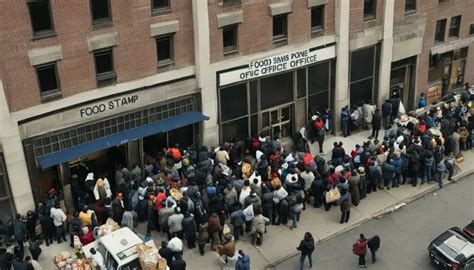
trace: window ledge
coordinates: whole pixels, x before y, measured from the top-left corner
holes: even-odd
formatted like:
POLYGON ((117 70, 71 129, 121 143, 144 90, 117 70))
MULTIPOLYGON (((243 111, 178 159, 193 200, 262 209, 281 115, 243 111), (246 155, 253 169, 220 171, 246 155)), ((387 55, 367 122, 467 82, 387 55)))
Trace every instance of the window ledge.
POLYGON ((41 102, 48 102, 59 99, 62 97, 61 91, 57 89, 58 90, 52 90, 41 93, 41 102))
POLYGON ((459 38, 459 36, 449 36, 448 38, 448 42, 458 40, 459 38))
POLYGON ((375 17, 370 17, 372 18, 364 18, 364 29, 372 28, 376 26, 377 24, 377 22, 375 17))
POLYGON ((109 71, 111 72, 107 72, 99 74, 96 75, 97 85, 99 88, 102 87, 115 84, 116 82, 117 75, 115 71, 109 71))
POLYGON ((286 36, 275 36, 277 37, 273 37, 273 44, 287 44, 288 37, 286 36))
POLYGON ((171 7, 167 7, 165 8, 161 8, 152 10, 152 16, 158 16, 172 13, 172 9, 171 7))
POLYGON ((176 62, 172 59, 166 59, 168 60, 163 60, 158 62, 158 65, 157 63, 158 68, 160 68, 172 65, 176 62))
POLYGON ((46 32, 34 33, 32 39, 34 41, 43 39, 53 37, 57 36, 55 35, 57 34, 53 31, 48 31, 46 32))
POLYGON ((321 27, 316 28, 312 29, 311 34, 311 38, 319 37, 324 35, 325 33, 325 29, 321 27))
POLYGON ((224 48, 224 56, 228 56, 237 54, 239 51, 238 47, 228 47, 230 48, 225 49, 227 48, 224 48))
POLYGON ((112 21, 108 20, 109 21, 101 21, 93 22, 93 30, 95 30, 109 27, 113 26, 113 25, 112 21))
POLYGON ((405 16, 407 16, 412 15, 417 13, 417 12, 416 8, 415 10, 411 10, 405 11, 405 14, 404 12, 405 16))

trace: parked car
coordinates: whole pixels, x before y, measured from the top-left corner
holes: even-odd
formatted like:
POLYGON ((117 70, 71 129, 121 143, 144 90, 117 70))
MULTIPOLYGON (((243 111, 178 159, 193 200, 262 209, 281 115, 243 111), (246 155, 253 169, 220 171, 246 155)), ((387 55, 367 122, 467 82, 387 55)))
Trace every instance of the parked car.
POLYGON ((474 221, 473 221, 461 230, 459 227, 454 227, 443 233, 431 242, 428 248, 430 258, 432 263, 436 265, 438 269, 461 270, 474 270, 474 221))

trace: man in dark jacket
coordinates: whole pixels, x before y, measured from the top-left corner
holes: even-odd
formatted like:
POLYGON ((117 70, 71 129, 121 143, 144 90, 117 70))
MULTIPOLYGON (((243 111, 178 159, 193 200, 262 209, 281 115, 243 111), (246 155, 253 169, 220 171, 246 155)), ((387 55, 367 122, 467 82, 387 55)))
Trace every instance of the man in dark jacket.
POLYGON ((317 208, 321 207, 321 206, 323 202, 323 194, 325 189, 324 184, 319 174, 316 174, 314 179, 312 182, 311 187, 312 195, 314 199, 314 207, 317 208))
POLYGON ((378 235, 375 235, 375 236, 369 239, 367 243, 371 253, 372 263, 375 263, 376 261, 376 253, 380 246, 380 239, 378 235))
POLYGON ((300 270, 304 270, 304 264, 305 258, 307 255, 309 262, 310 268, 312 268, 312 254, 315 248, 315 245, 314 240, 310 232, 306 232, 303 241, 302 239, 297 249, 297 250, 301 251, 300 262, 300 270))
POLYGON ((13 222, 13 229, 15 240, 16 240, 18 244, 19 252, 18 258, 19 260, 23 260, 24 254, 24 247, 23 243, 26 237, 27 233, 26 224, 21 220, 21 216, 18 212, 15 216, 15 220, 13 222))
POLYGON ((117 222, 120 226, 123 215, 123 214, 125 210, 125 207, 123 199, 123 194, 119 192, 116 199, 113 200, 112 205, 113 219, 116 223, 117 222))
POLYGON ((390 124, 390 118, 392 111, 392 103, 389 101, 391 100, 385 100, 385 101, 382 106, 382 112, 383 124, 385 129, 388 129, 390 124))
POLYGON ((170 270, 185 270, 186 268, 186 263, 182 258, 180 255, 178 258, 172 261, 169 267, 170 267, 170 270))
POLYGON ((188 247, 189 249, 193 249, 195 246, 197 229, 197 225, 193 215, 188 212, 186 212, 182 223, 185 236, 187 241, 188 247))
POLYGON ((239 250, 238 253, 239 258, 238 259, 236 265, 236 270, 250 270, 250 260, 249 256, 245 254, 242 250, 239 250))
POLYGON ((74 247, 74 237, 75 235, 79 236, 81 234, 82 228, 82 224, 79 218, 78 218, 79 216, 78 212, 74 212, 73 217, 73 218, 70 223, 70 246, 73 247, 74 247))
POLYGON ((230 218, 232 226, 233 224, 234 232, 234 237, 235 241, 238 241, 240 236, 243 235, 244 232, 243 227, 245 220, 245 218, 243 213, 241 209, 240 208, 231 213, 230 218))
POLYGON ((49 211, 46 211, 46 214, 41 216, 40 218, 40 222, 42 229, 43 237, 45 238, 46 246, 50 246, 48 245, 53 242, 53 240, 55 233, 55 229, 53 220, 50 216, 49 211))
POLYGON ((168 265, 170 265, 171 264, 173 255, 172 251, 168 246, 168 242, 166 241, 162 241, 161 244, 161 248, 159 249, 159 253, 162 258, 166 259, 168 265))
POLYGON ((377 107, 372 118, 372 134, 373 135, 369 136, 369 139, 375 138, 376 139, 378 138, 378 134, 381 127, 382 117, 380 111, 377 107))

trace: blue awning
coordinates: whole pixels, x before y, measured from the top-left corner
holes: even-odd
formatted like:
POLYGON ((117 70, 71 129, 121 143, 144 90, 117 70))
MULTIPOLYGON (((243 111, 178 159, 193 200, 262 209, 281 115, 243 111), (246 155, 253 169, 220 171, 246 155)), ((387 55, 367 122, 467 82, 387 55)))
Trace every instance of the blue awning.
POLYGON ((89 154, 95 152, 115 146, 119 145, 148 136, 164 132, 166 132, 192 124, 199 123, 210 118, 199 112, 190 112, 177 116, 173 117, 157 122, 124 131, 85 143, 68 148, 64 150, 38 157, 37 158, 38 164, 44 169, 59 164, 70 161, 89 154))

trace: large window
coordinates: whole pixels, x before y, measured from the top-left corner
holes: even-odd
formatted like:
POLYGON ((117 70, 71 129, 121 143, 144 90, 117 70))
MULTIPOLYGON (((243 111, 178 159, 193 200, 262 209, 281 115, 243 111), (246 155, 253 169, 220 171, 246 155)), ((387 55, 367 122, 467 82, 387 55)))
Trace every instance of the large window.
POLYGON ((311 114, 317 112, 315 111, 321 112, 326 109, 332 108, 330 102, 334 87, 335 69, 335 63, 332 61, 325 62, 310 66, 307 68, 308 72, 308 113, 311 114))
POLYGON ((282 14, 284 15, 278 15, 273 17, 273 42, 275 43, 286 42, 287 38, 287 14, 282 14))
POLYGON ((461 16, 455 16, 457 17, 452 17, 450 22, 449 35, 450 39, 452 37, 459 37, 459 32, 461 21, 461 16))
POLYGON ((260 80, 260 96, 261 110, 265 109, 280 105, 293 101, 293 72, 287 72, 285 73, 264 78, 260 80))
POLYGON ((164 37, 160 37, 156 38, 157 56, 157 61, 158 67, 166 66, 174 63, 174 57, 173 40, 173 36, 162 36, 164 37))
POLYGON ((164 12, 167 12, 171 10, 171 7, 170 0, 152 0, 152 14, 154 15, 158 15, 164 12))
POLYGON ((474 23, 470 25, 470 29, 469 33, 470 35, 474 35, 474 23))
POLYGON ((54 31, 53 26, 49 0, 28 0, 28 6, 33 32, 33 36, 36 38, 46 37, 54 35, 54 31))
POLYGON ((364 20, 370 20, 375 18, 376 16, 376 0, 364 0, 364 20))
POLYGON ((405 0, 405 12, 412 12, 416 11, 416 0, 405 0))
POLYGON ((446 19, 441 20, 437 21, 436 25, 435 34, 435 43, 438 42, 444 42, 445 34, 446 23, 446 19))
POLYGON ((378 62, 379 61, 378 46, 370 47, 351 52, 350 69, 350 101, 352 106, 360 106, 365 100, 374 100, 374 94, 377 90, 378 62))
POLYGON ((238 51, 238 26, 236 23, 235 25, 227 26, 222 29, 223 39, 223 44, 224 54, 233 52, 238 51))
POLYGON ((55 61, 54 63, 50 63, 34 67, 36 68, 40 92, 42 98, 47 98, 53 96, 55 96, 60 93, 60 87, 57 70, 57 65, 55 61))
POLYGON ((12 197, 10 189, 9 181, 3 154, 4 153, 0 152, 0 211, 3 215, 0 215, 0 220, 5 226, 9 220, 14 217, 14 209, 12 197))
POLYGON ((102 24, 111 22, 112 20, 111 11, 110 0, 91 0, 91 6, 92 20, 94 25, 102 24))
POLYGON ((220 89, 221 111, 221 118, 223 122, 226 121, 243 116, 248 114, 247 101, 247 84, 245 83, 240 84, 220 89))
POLYGON ((110 85, 116 83, 116 73, 114 70, 113 56, 113 52, 112 48, 102 50, 96 51, 94 53, 96 73, 97 84, 99 88, 100 87, 110 85))
POLYGON ((313 33, 316 32, 323 30, 324 26, 324 5, 320 5, 322 6, 317 6, 312 8, 311 11, 311 30, 313 33))

